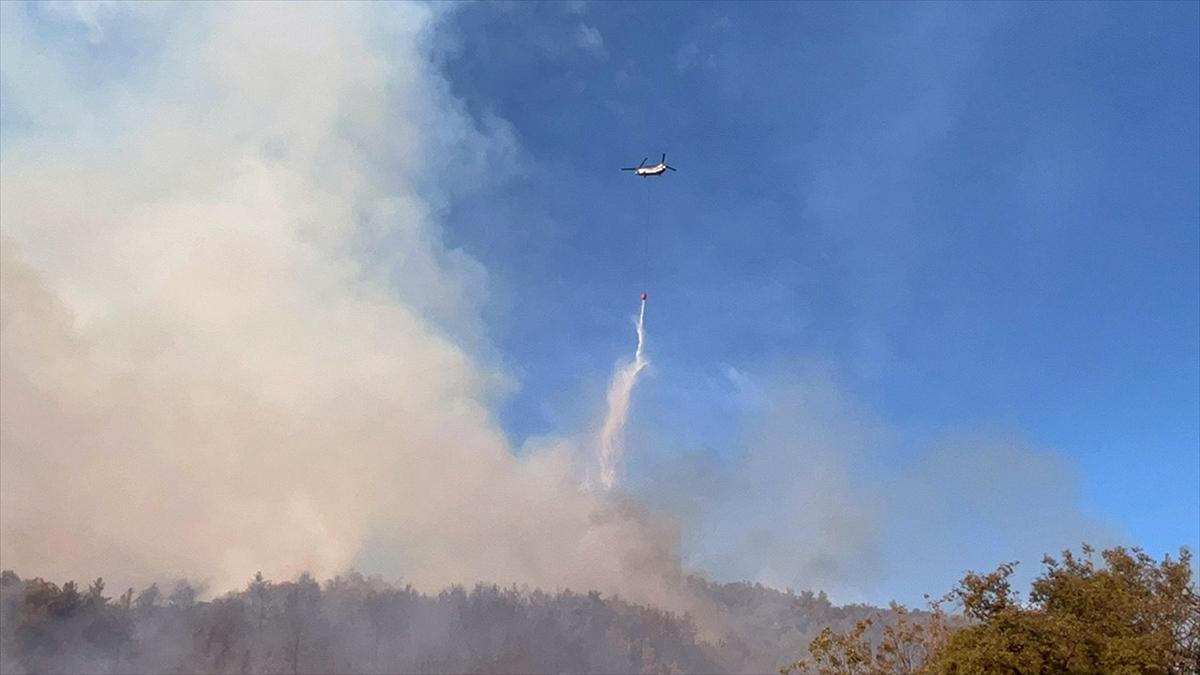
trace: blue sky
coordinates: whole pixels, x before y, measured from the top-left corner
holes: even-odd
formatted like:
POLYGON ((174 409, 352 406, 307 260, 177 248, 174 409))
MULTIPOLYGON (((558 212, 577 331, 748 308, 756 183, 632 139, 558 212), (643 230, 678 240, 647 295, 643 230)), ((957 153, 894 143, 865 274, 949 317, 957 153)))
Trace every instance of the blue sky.
POLYGON ((738 417, 727 373, 767 374, 794 360, 825 362, 844 389, 894 430, 884 461, 903 463, 912 452, 946 433, 986 427, 1062 454, 1079 475, 1083 511, 1117 528, 1123 540, 1160 552, 1200 541, 1200 297, 1198 293, 1200 10, 1195 3, 950 5, 803 3, 467 6, 442 27, 444 75, 474 115, 506 119, 527 155, 527 175, 453 206, 447 238, 484 262, 496 282, 492 335, 522 385, 501 411, 504 427, 517 440, 586 421, 578 400, 596 396, 613 362, 631 348, 627 321, 643 288, 649 291, 650 354, 656 370, 637 392, 631 435, 654 426, 670 447, 642 447, 630 453, 738 453, 738 417), (660 180, 638 180, 615 170, 664 151, 679 171, 660 180))
MULTIPOLYGON (((134 466, 214 535, 189 558, 163 557, 160 515, 105 492, 77 509, 76 531, 8 556, 63 576, 114 551, 143 561, 143 573, 222 574, 240 584, 251 559, 282 577, 303 569, 331 575, 351 564, 432 584, 483 578, 626 588, 628 574, 590 558, 675 549, 637 515, 622 528, 593 532, 595 500, 621 499, 580 490, 573 460, 586 455, 616 363, 632 357, 638 294, 647 290, 648 369, 634 393, 621 492, 678 523, 684 564, 713 577, 831 590, 835 600, 909 601, 947 589, 962 573, 1019 557, 1028 578, 1043 553, 1087 541, 1139 545, 1157 555, 1200 541, 1200 4, 624 3, 446 4, 132 5, 5 3, 0 109, 5 171, 4 242, 76 319, 69 331, 98 364, 123 364, 110 393, 126 456, 91 455, 95 433, 75 422, 70 390, 6 445, 4 461, 30 464, 6 474, 43 490, 33 467, 71 456, 75 481, 134 466), (643 180, 617 170, 665 151, 679 172, 643 180), (285 511, 297 521, 266 536, 243 516, 285 511), (115 544, 98 524, 124 522, 134 512, 149 519, 115 544), (128 400, 124 382, 140 379, 172 393, 128 400), (255 471, 282 464, 299 468, 265 490, 255 471), (207 474, 158 471, 170 452, 207 474), (159 401, 201 402, 190 417, 159 401), (562 551, 587 551, 582 565, 562 564, 562 551), (503 495, 481 511, 476 494, 503 495)), ((4 376, 38 383, 45 353, 9 339, 4 376)), ((37 533, 65 520, 12 496, 4 524, 37 533)))

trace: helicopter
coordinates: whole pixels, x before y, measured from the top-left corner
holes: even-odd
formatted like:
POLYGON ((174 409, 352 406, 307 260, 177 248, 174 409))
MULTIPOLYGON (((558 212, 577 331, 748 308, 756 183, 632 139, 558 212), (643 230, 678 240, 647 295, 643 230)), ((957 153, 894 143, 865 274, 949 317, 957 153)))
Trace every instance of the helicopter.
POLYGON ((644 177, 651 176, 656 176, 664 174, 666 170, 676 171, 676 169, 666 164, 666 153, 663 153, 662 157, 659 163, 655 165, 646 166, 646 162, 648 158, 644 158, 640 164, 636 167, 621 168, 622 171, 634 171, 635 175, 644 177))

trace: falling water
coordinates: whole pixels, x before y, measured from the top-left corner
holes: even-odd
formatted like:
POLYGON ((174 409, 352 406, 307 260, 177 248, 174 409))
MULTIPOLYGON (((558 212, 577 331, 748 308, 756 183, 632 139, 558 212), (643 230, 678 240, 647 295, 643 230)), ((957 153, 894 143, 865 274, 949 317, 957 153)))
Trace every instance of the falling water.
POLYGON ((646 301, 643 297, 637 323, 637 346, 633 361, 619 365, 614 375, 607 392, 607 413, 600 430, 598 448, 598 457, 600 469, 600 481, 605 490, 611 489, 616 484, 616 471, 624 451, 624 427, 627 419, 631 395, 639 374, 648 363, 644 357, 644 321, 646 301))

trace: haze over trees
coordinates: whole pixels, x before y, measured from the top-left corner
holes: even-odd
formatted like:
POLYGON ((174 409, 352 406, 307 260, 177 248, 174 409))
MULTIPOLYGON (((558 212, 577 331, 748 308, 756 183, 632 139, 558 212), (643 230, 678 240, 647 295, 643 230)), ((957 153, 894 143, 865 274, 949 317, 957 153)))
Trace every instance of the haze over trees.
POLYGON ((791 654, 803 649, 824 625, 846 630, 873 610, 863 606, 836 607, 821 593, 779 591, 750 583, 715 584, 694 577, 686 583, 706 611, 705 623, 722 629, 701 629, 692 617, 591 592, 584 593, 486 585, 450 587, 435 596, 353 573, 320 583, 306 574, 292 581, 274 582, 256 573, 243 590, 197 602, 198 589, 184 580, 164 589, 156 585, 110 598, 100 578, 83 592, 71 581, 61 586, 39 578, 24 579, 7 570, 0 581, 0 673, 82 672, 156 672, 266 673, 595 672, 601 673, 772 672, 791 654))
POLYGON ((704 617, 684 615, 599 594, 478 585, 471 589, 455 585, 433 596, 352 572, 321 583, 305 573, 293 581, 274 582, 256 573, 243 589, 204 602, 201 589, 185 581, 111 595, 100 577, 83 588, 71 580, 62 585, 5 571, 0 578, 0 672, 408 673, 575 672, 617 673, 752 672, 888 675, 915 673, 1200 673, 1200 603, 1187 550, 1158 562, 1136 549, 1113 548, 1098 555, 1085 544, 1080 555, 1065 551, 1060 559, 1048 558, 1026 601, 1009 583, 1015 564, 1006 562, 989 574, 971 573, 927 611, 913 611, 894 603, 887 610, 860 605, 836 607, 822 593, 781 591, 750 583, 717 584, 692 576, 686 583, 704 617), (810 657, 791 662, 806 649, 810 657))

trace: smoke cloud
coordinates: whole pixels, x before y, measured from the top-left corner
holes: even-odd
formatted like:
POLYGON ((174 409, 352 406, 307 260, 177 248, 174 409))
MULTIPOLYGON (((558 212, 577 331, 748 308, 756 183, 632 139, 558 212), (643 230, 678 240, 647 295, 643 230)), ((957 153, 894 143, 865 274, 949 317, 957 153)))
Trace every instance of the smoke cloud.
POLYGON ((718 579, 750 579, 772 586, 822 589, 838 602, 886 603, 890 598, 920 606, 923 593, 941 595, 969 570, 989 570, 1002 561, 1021 560, 1016 579, 1023 585, 1038 571, 1042 556, 1087 542, 1103 547, 1121 542, 1119 534, 1081 509, 1079 472, 1055 452, 1031 444, 1012 431, 987 427, 961 432, 942 432, 930 438, 913 438, 886 422, 848 391, 835 367, 819 362, 780 362, 765 373, 729 369, 729 387, 741 428, 734 449, 724 453, 694 452, 658 464, 628 487, 653 508, 668 509, 679 516, 689 563, 718 579))
POLYGON ((614 492, 581 490, 582 465, 598 451, 604 487, 616 485, 631 393, 644 366, 644 303, 634 360, 615 371, 598 439, 552 438, 517 457, 493 415, 511 379, 489 361, 481 308, 487 301, 488 273, 475 259, 442 243, 440 217, 452 198, 520 167, 523 155, 505 123, 471 117, 429 58, 438 9, 420 5, 298 4, 284 12, 266 4, 117 5, 79 20, 80 52, 69 40, 37 41, 31 24, 71 20, 71 14, 0 2, 4 119, 0 204, 0 566, 59 580, 104 575, 113 589, 186 576, 219 591, 242 585, 256 569, 278 580, 306 571, 325 579, 354 566, 430 589, 462 581, 523 582, 548 588, 594 589, 679 608, 680 526, 652 510, 682 517, 690 563, 721 577, 830 589, 847 600, 943 590, 964 570, 1018 557, 1030 561, 1103 531, 1079 512, 1075 473, 1051 454, 1003 439, 961 438, 897 459, 895 434, 821 371, 780 368, 776 379, 738 374, 737 450, 644 473, 646 510, 614 492), (144 36, 145 54, 108 49, 106 36, 124 29, 144 36), (104 78, 82 65, 105 63, 104 78))
POLYGON ((188 6, 119 20, 162 37, 152 58, 161 72, 127 64, 150 81, 102 80, 93 92, 74 80, 76 53, 32 42, 28 7, 4 7, 5 115, 26 120, 28 128, 5 138, 0 216, 3 235, 0 499, 1 566, 62 579, 105 575, 114 588, 181 576, 207 581, 214 592, 241 585, 257 568, 274 578, 291 578, 303 570, 326 578, 356 564, 388 563, 382 572, 426 589, 470 579, 623 592, 648 601, 663 601, 663 578, 678 568, 674 525, 578 487, 577 451, 566 441, 517 459, 490 412, 508 377, 474 356, 484 348, 479 307, 486 299, 486 273, 472 258, 442 246, 437 216, 445 201, 521 158, 506 127, 482 125, 465 113, 427 58, 435 9, 411 4, 387 7, 309 3, 280 11, 265 5, 188 6))

